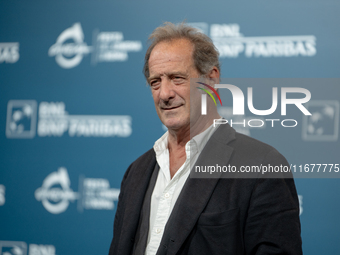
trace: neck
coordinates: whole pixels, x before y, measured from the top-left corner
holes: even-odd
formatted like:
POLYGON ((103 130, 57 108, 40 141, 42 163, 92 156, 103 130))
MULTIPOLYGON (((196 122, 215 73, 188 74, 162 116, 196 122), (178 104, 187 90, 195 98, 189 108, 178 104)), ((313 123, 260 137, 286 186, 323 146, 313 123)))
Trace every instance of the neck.
POLYGON ((185 148, 186 143, 190 140, 190 126, 186 126, 188 127, 183 128, 180 130, 172 130, 170 129, 168 130, 169 134, 168 139, 168 143, 169 149, 176 149, 185 148))
POLYGON ((207 128, 213 124, 214 119, 218 119, 221 118, 217 112, 218 111, 213 111, 215 112, 211 112, 206 115, 200 116, 194 123, 193 121, 188 125, 184 127, 179 130, 173 130, 169 129, 168 144, 170 150, 185 150, 185 146, 188 141, 197 135, 201 133, 207 129, 207 128))
POLYGON ((177 171, 185 161, 187 157, 185 150, 185 146, 188 141, 193 137, 201 133, 207 129, 213 122, 213 120, 220 117, 216 111, 209 114, 203 116, 201 115, 193 121, 184 127, 178 130, 169 129, 168 141, 169 157, 169 163, 170 173, 171 179, 177 171))

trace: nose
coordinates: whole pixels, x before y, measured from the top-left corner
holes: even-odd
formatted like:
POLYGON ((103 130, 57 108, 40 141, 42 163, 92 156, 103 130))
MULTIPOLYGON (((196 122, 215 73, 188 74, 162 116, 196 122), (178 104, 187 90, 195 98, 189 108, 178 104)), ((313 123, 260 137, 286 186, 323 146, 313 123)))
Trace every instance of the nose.
POLYGON ((167 78, 163 78, 161 84, 159 91, 159 98, 165 102, 168 102, 175 97, 176 94, 173 87, 175 85, 173 84, 172 84, 171 80, 167 78))

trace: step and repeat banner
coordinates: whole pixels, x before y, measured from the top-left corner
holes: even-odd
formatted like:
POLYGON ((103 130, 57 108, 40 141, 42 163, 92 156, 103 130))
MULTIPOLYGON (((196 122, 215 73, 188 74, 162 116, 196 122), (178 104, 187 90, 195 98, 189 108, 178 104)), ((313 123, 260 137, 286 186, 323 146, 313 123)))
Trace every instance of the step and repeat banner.
MULTIPOLYGON (((339 78, 340 2, 331 0, 267 1, 173 1, 161 2, 152 0, 46 1, 0 0, 0 243, 0 255, 92 255, 107 254, 112 236, 113 222, 123 175, 130 163, 153 146, 155 142, 166 130, 156 115, 150 90, 143 77, 142 70, 148 35, 166 20, 175 23, 185 21, 210 37, 220 52, 221 77, 232 78, 243 91, 245 105, 250 96, 246 88, 253 87, 252 100, 256 109, 270 109, 273 96, 278 95, 277 116, 255 116, 247 106, 243 116, 233 117, 232 100, 224 100, 219 112, 236 130, 274 146, 285 156, 296 173, 303 172, 295 181, 299 196, 304 254, 339 254, 340 204, 340 172, 339 115, 340 85, 339 78), (282 88, 301 87, 310 92, 310 100, 300 105, 289 102, 290 95, 284 94, 282 88), (331 174, 308 175, 312 171, 331 174), (281 112, 283 106, 287 107, 287 116, 281 112)), ((294 96, 308 98, 308 92, 294 96)))

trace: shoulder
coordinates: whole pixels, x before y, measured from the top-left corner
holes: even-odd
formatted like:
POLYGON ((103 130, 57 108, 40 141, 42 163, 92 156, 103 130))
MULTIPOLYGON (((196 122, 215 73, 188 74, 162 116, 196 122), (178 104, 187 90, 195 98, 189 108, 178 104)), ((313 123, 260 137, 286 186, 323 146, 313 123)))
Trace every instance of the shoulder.
POLYGON ((124 182, 132 176, 137 176, 136 174, 140 175, 142 173, 139 173, 147 170, 150 165, 154 165, 156 162, 156 158, 154 150, 152 148, 139 157, 134 161, 132 162, 126 171, 123 178, 122 183, 122 187, 124 182))
POLYGON ((235 139, 228 144, 230 146, 234 149, 234 156, 241 157, 243 163, 251 163, 258 162, 259 164, 263 163, 278 162, 276 163, 288 164, 284 156, 276 149, 272 146, 253 138, 240 133, 235 132, 235 139))
POLYGON ((256 139, 240 133, 236 132, 235 133, 235 140, 231 141, 230 144, 232 146, 238 149, 245 149, 254 150, 262 152, 267 152, 276 150, 275 148, 270 145, 256 139))
POLYGON ((153 148, 149 150, 136 159, 135 161, 131 163, 131 166, 137 165, 141 166, 145 165, 149 165, 150 163, 150 161, 155 160, 155 152, 153 148))
POLYGON ((239 156, 242 160, 249 159, 256 159, 261 161, 265 159, 266 156, 272 156, 279 157, 277 156, 283 157, 274 147, 258 140, 243 134, 236 132, 234 128, 233 128, 228 124, 224 125, 220 125, 211 138, 211 147, 214 148, 214 143, 225 143, 229 147, 233 149, 234 156, 239 156))

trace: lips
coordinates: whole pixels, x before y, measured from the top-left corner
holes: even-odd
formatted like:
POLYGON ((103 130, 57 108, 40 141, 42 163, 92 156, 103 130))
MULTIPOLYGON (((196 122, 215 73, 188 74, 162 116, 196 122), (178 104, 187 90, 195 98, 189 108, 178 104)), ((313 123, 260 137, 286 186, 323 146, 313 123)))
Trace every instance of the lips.
POLYGON ((171 110, 179 108, 179 107, 183 105, 179 105, 179 106, 168 107, 166 108, 162 107, 162 110, 171 110))

